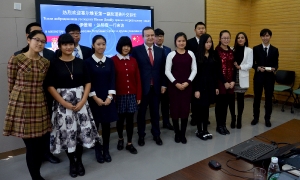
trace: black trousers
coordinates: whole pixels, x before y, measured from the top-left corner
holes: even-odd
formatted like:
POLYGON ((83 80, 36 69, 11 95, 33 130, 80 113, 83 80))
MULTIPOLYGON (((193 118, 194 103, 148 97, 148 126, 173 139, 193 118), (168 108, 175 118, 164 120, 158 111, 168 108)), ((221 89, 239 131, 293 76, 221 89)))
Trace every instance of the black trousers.
POLYGON ((102 136, 103 142, 103 146, 109 146, 110 132, 110 123, 108 122, 103 123, 95 122, 97 128, 99 128, 99 124, 101 124, 102 130, 102 136))
POLYGON ((164 126, 165 125, 166 125, 170 123, 169 118, 169 99, 168 88, 165 93, 161 95, 161 112, 164 126))
POLYGON ((226 126, 226 120, 228 107, 230 103, 234 103, 235 101, 235 94, 220 94, 217 96, 216 97, 215 114, 217 123, 217 126, 226 126))
POLYGON ((262 94, 263 89, 264 89, 265 97, 265 120, 270 120, 272 111, 272 100, 274 89, 274 85, 275 81, 270 78, 264 78, 263 80, 259 81, 254 80, 254 94, 253 113, 254 119, 255 119, 259 120, 260 112, 260 106, 262 94))
POLYGON ((127 138, 127 142, 130 143, 132 142, 133 131, 134 127, 134 113, 119 113, 118 116, 119 116, 119 120, 117 122, 117 130, 119 138, 122 139, 123 137, 123 133, 124 123, 126 119, 126 128, 127 138))
MULTIPOLYGON (((43 137, 31 138, 27 138, 22 140, 24 141, 26 148, 26 161, 28 169, 32 178, 32 180, 39 180, 41 179, 40 170, 43 159, 44 148, 43 144, 44 146, 45 141, 47 141, 47 136, 45 135, 41 136, 43 137)), ((51 144, 48 144, 48 149, 50 145, 51 144)))
MULTIPOLYGON (((242 116, 244 108, 244 97, 245 93, 236 93, 237 103, 238 116, 242 116)), ((229 104, 229 107, 231 115, 233 118, 236 114, 235 113, 235 101, 233 101, 233 102, 229 104)))
POLYGON ((196 122, 197 122, 197 126, 198 132, 205 131, 207 131, 208 122, 209 114, 209 106, 199 105, 194 103, 194 111, 193 116, 195 117, 193 117, 196 122))

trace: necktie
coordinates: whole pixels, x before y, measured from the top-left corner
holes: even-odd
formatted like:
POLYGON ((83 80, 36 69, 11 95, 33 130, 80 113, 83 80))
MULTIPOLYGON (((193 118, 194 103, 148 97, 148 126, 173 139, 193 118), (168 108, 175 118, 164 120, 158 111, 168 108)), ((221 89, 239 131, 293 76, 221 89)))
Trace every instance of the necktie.
POLYGON ((152 49, 150 48, 148 48, 148 52, 151 65, 153 66, 154 62, 154 59, 152 53, 152 49))
POLYGON ((78 52, 78 50, 79 49, 75 48, 74 47, 75 57, 80 58, 80 56, 78 52))
MULTIPOLYGON (((152 53, 152 49, 150 48, 148 48, 148 52, 151 65, 153 66, 154 62, 154 59, 152 53)), ((153 80, 151 77, 151 80, 150 85, 153 85, 153 80)))
POLYGON ((269 48, 265 47, 264 50, 266 54, 266 56, 268 56, 267 49, 269 48))

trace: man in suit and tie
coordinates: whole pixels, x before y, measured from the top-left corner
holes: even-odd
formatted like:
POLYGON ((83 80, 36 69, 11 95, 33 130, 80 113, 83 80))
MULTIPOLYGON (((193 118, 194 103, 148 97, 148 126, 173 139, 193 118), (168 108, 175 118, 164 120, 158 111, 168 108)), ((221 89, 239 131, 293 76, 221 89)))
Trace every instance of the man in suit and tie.
POLYGON ((93 53, 91 48, 81 45, 79 43, 81 36, 81 28, 76 24, 70 24, 65 28, 65 32, 71 35, 73 38, 75 42, 75 47, 73 53, 74 56, 84 60, 92 56, 93 53))
MULTIPOLYGON (((195 30, 194 28, 195 35, 196 36, 192 38, 187 41, 186 50, 189 50, 193 52, 196 57, 197 57, 198 46, 201 35, 206 33, 206 25, 202 22, 197 22, 195 25, 195 30)), ((196 126, 197 123, 195 119, 193 119, 193 115, 191 113, 191 119, 190 123, 192 126, 196 126)), ((191 104, 191 112, 195 111, 193 109, 193 101, 191 104)), ((210 124, 209 120, 208 123, 209 124, 210 124)))
POLYGON ((165 76, 164 71, 165 67, 165 63, 166 57, 163 49, 155 46, 154 41, 155 35, 153 27, 145 27, 142 31, 142 35, 144 40, 144 44, 137 46, 133 48, 132 55, 137 61, 139 68, 141 77, 142 89, 142 98, 137 117, 138 131, 139 138, 137 143, 141 146, 144 146, 145 143, 144 138, 146 134, 145 131, 146 124, 145 123, 145 118, 148 105, 149 105, 152 128, 151 131, 153 138, 157 145, 162 145, 163 143, 160 137, 159 116, 159 111, 160 95, 166 91, 165 76))
MULTIPOLYGON (((169 117, 169 99, 168 90, 167 88, 165 93, 161 95, 161 111, 163 122, 163 128, 169 129, 170 130, 174 130, 173 126, 170 124, 169 117)), ((168 47, 164 45, 163 46, 164 40, 164 31, 158 28, 156 29, 155 30, 155 44, 156 46, 161 48, 164 49, 165 54, 165 58, 171 51, 172 50, 168 47)))
POLYGON ((260 114, 260 105, 263 88, 265 93, 265 127, 271 127, 271 123, 270 121, 272 110, 272 100, 274 88, 275 78, 275 73, 278 68, 278 63, 279 53, 278 49, 270 44, 270 40, 272 36, 272 31, 268 29, 264 29, 260 31, 260 36, 262 40, 262 44, 258 45, 253 48, 253 69, 255 70, 254 79, 254 99, 253 108, 254 118, 250 124, 255 125, 258 123, 260 114))
MULTIPOLYGON (((45 152, 44 153, 44 159, 52 163, 58 163, 60 162, 59 158, 56 157, 50 152, 50 132, 49 132, 45 135, 49 137, 47 138, 49 141, 45 142, 44 147, 45 152)), ((28 24, 25 30, 26 35, 26 39, 30 33, 31 32, 35 30, 42 30, 41 26, 39 23, 35 22, 28 24)), ((44 48, 39 54, 44 57, 50 61, 52 60, 55 54, 54 53, 54 52, 46 48, 44 48)), ((53 99, 49 92, 48 92, 46 87, 44 87, 46 97, 47 101, 48 109, 51 117, 52 113, 52 105, 53 99)), ((16 52, 15 51, 14 56, 16 56, 22 53, 22 51, 20 50, 16 52)))

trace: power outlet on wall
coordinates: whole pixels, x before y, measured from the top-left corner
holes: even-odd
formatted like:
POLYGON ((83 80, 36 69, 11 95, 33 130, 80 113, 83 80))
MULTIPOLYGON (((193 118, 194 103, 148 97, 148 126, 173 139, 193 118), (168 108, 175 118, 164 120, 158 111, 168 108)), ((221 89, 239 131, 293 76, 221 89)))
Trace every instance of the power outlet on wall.
POLYGON ((14 10, 21 10, 21 3, 16 3, 15 1, 14 6, 14 10))

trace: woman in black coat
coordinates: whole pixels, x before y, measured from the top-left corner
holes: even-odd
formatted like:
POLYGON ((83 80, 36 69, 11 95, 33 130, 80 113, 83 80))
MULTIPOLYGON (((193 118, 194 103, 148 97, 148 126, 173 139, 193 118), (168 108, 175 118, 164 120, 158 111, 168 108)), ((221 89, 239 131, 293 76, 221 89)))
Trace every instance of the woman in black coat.
POLYGON ((208 34, 203 34, 200 39, 199 46, 199 50, 197 56, 196 54, 197 60, 197 67, 198 71, 195 79, 193 83, 194 89, 194 96, 193 101, 195 106, 195 110, 193 113, 196 119, 198 132, 197 131, 196 136, 203 140, 212 139, 212 134, 209 133, 207 129, 209 114, 209 106, 215 102, 215 97, 219 92, 217 88, 217 65, 213 55, 213 42, 211 36, 208 34))

